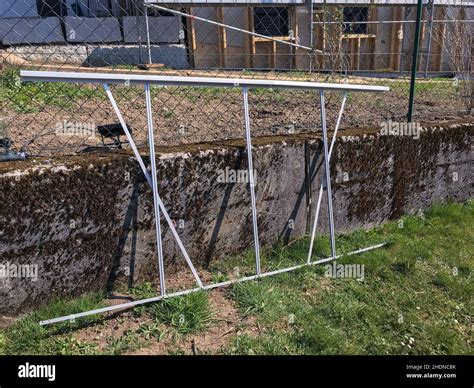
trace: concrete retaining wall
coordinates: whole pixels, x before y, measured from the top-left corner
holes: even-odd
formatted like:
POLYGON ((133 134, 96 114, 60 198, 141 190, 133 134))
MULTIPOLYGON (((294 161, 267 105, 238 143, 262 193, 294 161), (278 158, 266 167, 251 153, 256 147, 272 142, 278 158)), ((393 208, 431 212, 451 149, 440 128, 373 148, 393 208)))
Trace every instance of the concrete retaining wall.
MULTIPOLYGON (((142 175, 134 158, 126 153, 70 157, 66 159, 28 161, 21 163, 5 163, 0 165, 0 264, 38 264, 38 280, 11 278, 0 279, 0 313, 10 315, 36 308, 56 296, 76 296, 87 291, 110 288, 128 280, 128 267, 133 281, 154 279, 157 272, 151 192, 142 175)), ((337 141, 332 161, 332 170, 336 228, 339 233, 359 227, 369 227, 425 207, 436 201, 454 200, 465 201, 473 196, 473 160, 471 149, 473 126, 458 124, 443 128, 424 130, 419 138, 355 134, 342 136, 337 141)), ((252 246, 252 228, 250 202, 247 183, 232 180, 233 172, 243 174, 247 166, 244 144, 238 140, 228 144, 192 146, 185 149, 162 149, 158 165, 161 195, 195 264, 201 268, 213 260, 222 259, 252 246)), ((279 236, 289 240, 304 234, 307 219, 305 165, 309 164, 311 175, 311 195, 315 200, 321 179, 321 143, 317 136, 300 136, 255 139, 254 161, 257 177, 257 201, 259 216, 260 237, 263 244, 270 244, 279 236), (305 147, 309 148, 310 159, 305 159, 305 147)), ((183 261, 168 228, 163 226, 164 247, 167 272, 183 261)), ((323 202, 321 220, 326 221, 326 209, 323 202)))

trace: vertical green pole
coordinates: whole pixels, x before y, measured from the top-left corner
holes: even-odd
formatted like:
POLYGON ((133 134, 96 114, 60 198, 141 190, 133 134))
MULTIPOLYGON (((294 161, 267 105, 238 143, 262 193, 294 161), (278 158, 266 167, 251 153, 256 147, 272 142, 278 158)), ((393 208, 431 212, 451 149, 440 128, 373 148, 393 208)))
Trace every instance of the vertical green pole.
POLYGON ((415 37, 413 49, 411 76, 410 86, 409 103, 408 109, 407 120, 410 124, 412 121, 414 102, 414 98, 416 77, 417 63, 419 47, 419 42, 421 25, 422 11, 422 4, 423 0, 418 0, 417 7, 416 22, 415 33, 415 37))

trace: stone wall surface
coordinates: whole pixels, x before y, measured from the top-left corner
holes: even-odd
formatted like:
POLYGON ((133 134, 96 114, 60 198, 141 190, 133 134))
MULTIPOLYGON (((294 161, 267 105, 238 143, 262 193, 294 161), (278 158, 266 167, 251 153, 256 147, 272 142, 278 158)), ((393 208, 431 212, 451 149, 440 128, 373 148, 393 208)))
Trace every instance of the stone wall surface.
MULTIPOLYGON (((39 279, 0 278, 0 314, 12 315, 34 309, 56 297, 68 297, 133 281, 156 280, 157 266, 152 195, 134 157, 124 151, 59 158, 2 163, 0 169, 0 264, 37 264, 39 279)), ((373 131, 368 133, 343 132, 338 138, 331 161, 331 168, 336 230, 340 233, 363 227, 370 227, 446 200, 465 201, 473 196, 472 124, 453 124, 442 127, 423 130, 419 139, 403 136, 380 136, 373 131)), ((242 182, 247 166, 245 146, 241 140, 225 143, 159 149, 158 173, 160 194, 195 265, 202 269, 214 260, 223 260, 253 246, 250 198, 247 182, 242 182)), ((308 219, 306 165, 311 173, 311 201, 316 202, 323 171, 321 141, 316 134, 254 139, 254 167, 256 171, 259 236, 263 245, 272 244, 277 238, 292 239, 305 234, 308 219)), ((179 271, 184 261, 168 227, 162 218, 166 270, 179 271)), ((327 232, 327 208, 323 199, 318 231, 327 232)))

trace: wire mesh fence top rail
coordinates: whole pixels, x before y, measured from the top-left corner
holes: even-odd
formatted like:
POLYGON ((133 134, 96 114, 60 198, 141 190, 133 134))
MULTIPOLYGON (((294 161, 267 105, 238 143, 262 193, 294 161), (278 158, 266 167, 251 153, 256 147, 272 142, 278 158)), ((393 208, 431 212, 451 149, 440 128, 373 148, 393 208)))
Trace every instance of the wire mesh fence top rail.
POLYGON ((122 85, 134 84, 145 84, 167 86, 226 87, 257 88, 311 89, 318 90, 332 90, 362 92, 384 92, 389 91, 389 87, 382 86, 335 83, 324 83, 312 82, 248 79, 239 79, 199 77, 158 76, 120 74, 94 73, 57 72, 21 70, 21 81, 64 82, 75 83, 124 84, 122 85))

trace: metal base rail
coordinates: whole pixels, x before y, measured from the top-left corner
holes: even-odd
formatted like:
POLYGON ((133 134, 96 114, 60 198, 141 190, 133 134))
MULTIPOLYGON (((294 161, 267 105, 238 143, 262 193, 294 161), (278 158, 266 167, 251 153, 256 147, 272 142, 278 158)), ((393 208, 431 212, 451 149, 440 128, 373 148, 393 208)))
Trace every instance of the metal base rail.
POLYGON ((333 261, 345 256, 350 256, 366 252, 380 248, 387 245, 388 241, 383 243, 353 251, 346 254, 341 254, 335 257, 321 259, 310 263, 306 263, 272 271, 263 273, 259 275, 254 275, 231 280, 212 284, 205 286, 176 292, 160 296, 143 299, 139 300, 106 307, 66 316, 40 321, 39 324, 43 326, 59 323, 67 321, 71 322, 75 322, 76 319, 92 315, 101 314, 112 311, 123 310, 150 303, 156 302, 174 297, 186 295, 205 290, 210 290, 221 287, 225 287, 231 285, 288 272, 291 272, 306 267, 333 261))
MULTIPOLYGON (((306 266, 319 264, 335 260, 345 255, 336 255, 335 234, 329 162, 349 91, 372 92, 388 92, 388 87, 378 86, 268 80, 157 76, 148 76, 119 74, 81 73, 35 71, 21 71, 22 81, 31 82, 35 81, 102 84, 136 158, 148 183, 152 188, 160 286, 160 296, 139 300, 42 321, 41 326, 67 321, 91 315, 124 309, 202 290, 208 290, 233 284, 292 271, 306 266), (187 252, 159 195, 157 177, 156 154, 154 143, 154 136, 150 85, 167 86, 165 85, 204 87, 219 87, 240 88, 243 94, 244 120, 250 191, 256 266, 256 275, 207 285, 203 284, 187 252), (253 171, 253 165, 248 94, 249 88, 284 88, 314 90, 319 91, 324 159, 324 168, 328 207, 331 257, 311 261, 313 247, 324 185, 320 186, 318 202, 312 233, 307 263, 268 272, 261 273, 260 252, 257 219, 257 204, 253 171), (146 167, 109 87, 110 83, 123 85, 138 84, 144 85, 147 115, 147 133, 150 152, 151 176, 146 167), (165 284, 165 268, 163 256, 160 217, 160 210, 163 215, 199 287, 167 294, 165 284), (324 90, 335 90, 344 92, 342 103, 330 147, 328 145, 324 90)), ((387 243, 382 243, 345 254, 352 255, 383 247, 387 243)))

